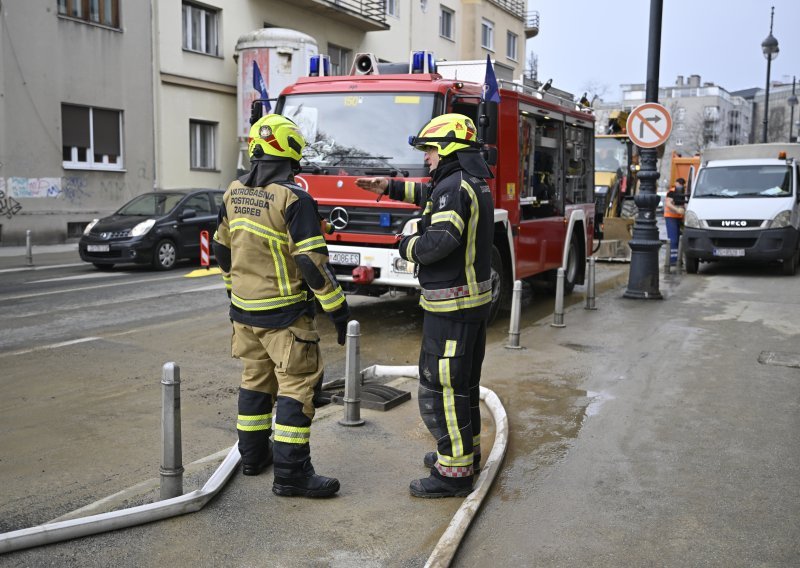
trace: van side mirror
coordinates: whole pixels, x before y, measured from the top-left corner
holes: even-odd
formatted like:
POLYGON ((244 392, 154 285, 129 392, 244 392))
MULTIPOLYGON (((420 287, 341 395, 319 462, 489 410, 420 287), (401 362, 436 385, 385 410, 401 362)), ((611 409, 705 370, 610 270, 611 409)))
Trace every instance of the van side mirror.
POLYGON ((484 159, 489 166, 495 166, 497 163, 497 159, 498 153, 496 147, 485 147, 480 151, 484 159))
POLYGON ((195 209, 189 208, 185 208, 179 215, 179 220, 182 221, 191 218, 196 217, 197 213, 195 209))

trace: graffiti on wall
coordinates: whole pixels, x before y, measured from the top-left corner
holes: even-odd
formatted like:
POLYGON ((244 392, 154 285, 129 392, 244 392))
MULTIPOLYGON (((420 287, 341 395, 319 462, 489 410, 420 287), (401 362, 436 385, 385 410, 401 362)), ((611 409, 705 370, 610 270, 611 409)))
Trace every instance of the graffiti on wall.
POLYGON ((10 219, 19 212, 22 208, 21 204, 12 197, 7 197, 6 183, 4 178, 0 178, 0 216, 5 216, 10 219))
POLYGON ((86 181, 85 177, 71 176, 72 177, 34 178, 16 177, 0 178, 0 187, 9 199, 23 199, 57 198, 73 202, 79 202, 84 197, 89 195, 86 190, 86 181))

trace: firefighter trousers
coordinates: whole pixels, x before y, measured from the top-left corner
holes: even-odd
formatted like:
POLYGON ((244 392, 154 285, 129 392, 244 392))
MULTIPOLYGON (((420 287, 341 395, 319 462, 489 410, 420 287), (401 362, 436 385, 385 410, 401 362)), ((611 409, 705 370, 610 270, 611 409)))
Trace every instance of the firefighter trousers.
POLYGON ((473 476, 473 463, 480 463, 480 432, 481 428, 479 387, 482 364, 485 352, 486 321, 468 322, 446 318, 426 312, 424 316, 422 345, 419 362, 420 380, 418 398, 420 413, 424 423, 437 441, 437 461, 434 472, 443 478, 460 478, 473 476))
POLYGON ((243 369, 238 401, 237 431, 239 439, 239 450, 244 464, 259 464, 267 458, 273 423, 273 405, 275 409, 273 445, 274 473, 275 477, 300 477, 314 473, 310 458, 310 425, 315 413, 312 401, 315 387, 322 381, 323 365, 319 347, 319 335, 312 317, 303 315, 286 328, 272 329, 255 327, 233 322, 232 356, 242 361, 243 369))

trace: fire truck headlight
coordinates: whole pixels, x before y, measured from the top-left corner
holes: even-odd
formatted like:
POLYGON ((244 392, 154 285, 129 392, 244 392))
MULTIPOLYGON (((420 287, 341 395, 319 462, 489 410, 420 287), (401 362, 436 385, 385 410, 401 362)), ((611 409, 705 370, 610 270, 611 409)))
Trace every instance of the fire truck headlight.
POLYGON ((776 215, 774 219, 769 223, 769 228, 782 228, 787 227, 791 225, 791 217, 792 213, 791 210, 785 210, 776 215))
POLYGON ((686 212, 684 223, 686 227, 691 228, 701 228, 702 224, 698 217, 692 210, 686 212))

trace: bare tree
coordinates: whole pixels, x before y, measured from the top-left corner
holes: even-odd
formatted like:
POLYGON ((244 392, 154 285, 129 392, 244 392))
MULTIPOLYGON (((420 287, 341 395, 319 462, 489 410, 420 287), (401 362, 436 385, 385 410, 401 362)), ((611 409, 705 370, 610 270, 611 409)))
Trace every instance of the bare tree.
POLYGON ((525 74, 526 78, 531 79, 534 83, 538 83, 538 57, 532 50, 529 54, 526 64, 526 70, 525 74))
POLYGON ((786 107, 782 106, 776 106, 769 109, 768 136, 768 142, 781 142, 788 139, 788 118, 786 114, 786 107))
POLYGON ((597 100, 603 101, 611 89, 608 84, 597 80, 589 80, 584 83, 582 88, 586 94, 586 96, 592 104, 597 100))

